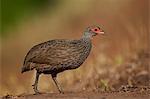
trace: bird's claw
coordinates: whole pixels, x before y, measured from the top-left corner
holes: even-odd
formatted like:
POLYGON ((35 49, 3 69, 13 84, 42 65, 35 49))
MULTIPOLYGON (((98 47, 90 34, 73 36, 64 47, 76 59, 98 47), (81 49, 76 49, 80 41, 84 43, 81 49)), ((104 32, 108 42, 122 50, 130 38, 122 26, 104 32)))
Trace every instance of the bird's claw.
POLYGON ((57 89, 59 90, 59 93, 64 94, 63 90, 61 88, 57 89))
POLYGON ((64 94, 64 92, 62 91, 59 93, 64 94))
POLYGON ((42 93, 38 91, 37 92, 36 91, 34 95, 37 95, 42 93))
POLYGON ((32 85, 35 93, 35 95, 40 94, 41 94, 38 90, 36 85, 34 84, 32 85))

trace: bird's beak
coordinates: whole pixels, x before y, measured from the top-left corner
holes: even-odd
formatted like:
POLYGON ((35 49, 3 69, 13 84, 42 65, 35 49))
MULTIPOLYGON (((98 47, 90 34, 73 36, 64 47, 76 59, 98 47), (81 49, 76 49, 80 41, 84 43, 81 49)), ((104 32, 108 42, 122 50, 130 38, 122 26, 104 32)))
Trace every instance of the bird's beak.
POLYGON ((98 31, 97 34, 100 34, 104 35, 105 32, 102 30, 100 31, 98 31))

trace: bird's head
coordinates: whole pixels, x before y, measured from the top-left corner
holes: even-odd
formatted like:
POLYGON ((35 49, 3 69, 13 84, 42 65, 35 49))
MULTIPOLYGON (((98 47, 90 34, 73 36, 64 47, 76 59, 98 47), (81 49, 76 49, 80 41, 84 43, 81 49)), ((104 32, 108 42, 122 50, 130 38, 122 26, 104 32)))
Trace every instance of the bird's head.
POLYGON ((104 32, 99 26, 91 26, 87 28, 86 29, 84 32, 84 36, 83 37, 93 38, 92 37, 100 34, 102 34, 103 36, 104 32))

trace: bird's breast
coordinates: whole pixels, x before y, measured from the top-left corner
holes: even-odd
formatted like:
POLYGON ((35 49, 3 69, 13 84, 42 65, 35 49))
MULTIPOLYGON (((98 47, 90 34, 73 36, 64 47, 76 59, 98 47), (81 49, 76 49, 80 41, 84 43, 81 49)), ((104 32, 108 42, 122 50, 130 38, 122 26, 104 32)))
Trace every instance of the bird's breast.
POLYGON ((70 56, 70 61, 67 62, 67 64, 65 64, 67 69, 73 69, 77 68, 81 65, 82 65, 89 55, 92 47, 91 43, 89 43, 84 46, 84 47, 77 51, 77 53, 71 57, 70 56))

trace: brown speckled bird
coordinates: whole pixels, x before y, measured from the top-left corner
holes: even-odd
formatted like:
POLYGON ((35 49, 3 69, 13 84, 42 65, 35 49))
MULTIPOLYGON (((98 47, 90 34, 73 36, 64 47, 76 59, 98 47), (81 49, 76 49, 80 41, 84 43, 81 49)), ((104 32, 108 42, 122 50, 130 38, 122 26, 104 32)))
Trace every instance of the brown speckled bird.
POLYGON ((93 36, 95 36, 98 34, 104 34, 104 31, 98 26, 91 26, 85 29, 83 36, 80 39, 76 40, 68 40, 62 39, 50 40, 46 42, 36 45, 30 49, 25 58, 24 63, 22 69, 22 73, 28 71, 35 69, 36 71, 36 77, 34 85, 32 85, 34 90, 36 94, 39 93, 38 88, 37 90, 38 81, 40 74, 51 74, 52 78, 56 85, 60 93, 64 93, 63 92, 61 88, 56 79, 58 73, 59 73, 66 70, 76 69, 77 68, 85 61, 89 54, 91 50, 92 46, 91 40, 93 36))

